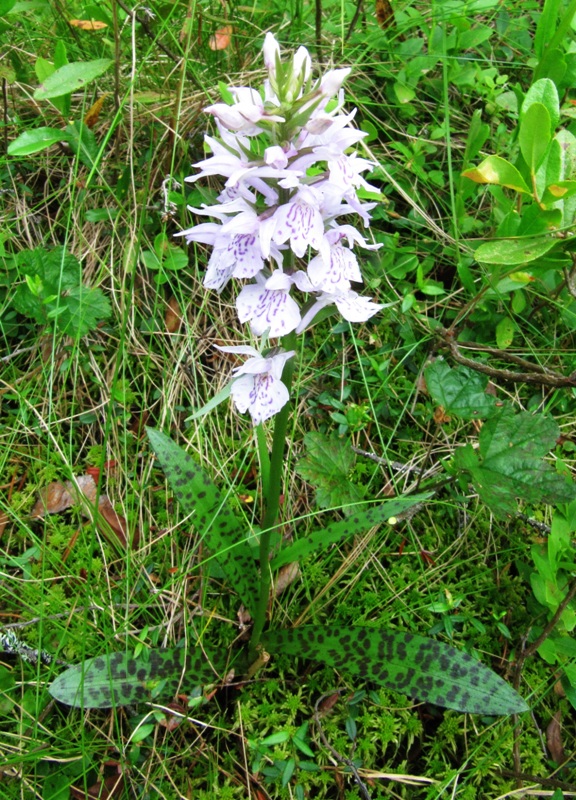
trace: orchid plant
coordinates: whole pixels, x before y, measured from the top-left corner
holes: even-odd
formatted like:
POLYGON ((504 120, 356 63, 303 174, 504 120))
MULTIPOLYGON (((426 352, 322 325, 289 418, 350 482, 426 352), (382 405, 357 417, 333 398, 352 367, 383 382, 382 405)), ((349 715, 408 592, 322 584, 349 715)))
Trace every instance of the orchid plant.
MULTIPOLYGON (((498 676, 469 655, 437 641, 411 633, 355 626, 335 630, 330 626, 311 625, 285 630, 266 630, 273 572, 315 551, 371 528, 429 498, 430 494, 412 495, 353 509, 353 513, 272 552, 273 532, 277 531, 297 336, 305 332, 324 308, 332 306, 350 323, 366 322, 384 307, 351 288, 363 281, 355 248, 369 250, 378 248, 343 218, 360 218, 367 228, 373 203, 361 202, 358 191, 378 192, 362 176, 375 165, 354 150, 365 134, 353 126, 355 111, 345 112, 343 86, 350 69, 334 69, 314 81, 310 55, 303 46, 290 58, 283 60, 277 40, 268 32, 262 49, 268 75, 261 92, 247 87, 229 88, 226 101, 210 105, 206 110, 215 120, 217 135, 204 137, 212 155, 196 165, 200 170, 190 181, 213 175, 226 179, 216 204, 192 209, 194 213, 213 218, 180 233, 188 241, 212 246, 204 281, 205 288, 221 292, 231 280, 241 282, 235 305, 240 323, 249 323, 252 336, 260 339, 260 348, 245 344, 218 348, 248 359, 235 369, 229 393, 238 412, 249 413, 259 435, 266 421, 275 418, 271 454, 258 436, 263 492, 263 512, 260 526, 253 533, 258 542, 257 560, 246 532, 246 521, 238 517, 223 495, 186 452, 160 431, 149 429, 147 434, 176 497, 193 521, 196 530, 239 595, 253 621, 246 654, 236 656, 236 668, 249 677, 266 659, 263 653, 295 655, 318 660, 383 686, 451 708, 485 714, 507 714, 528 709, 521 697, 498 676)), ((116 653, 93 658, 64 672, 51 684, 50 693, 65 703, 87 707, 106 707, 176 692, 183 681, 189 686, 210 682, 226 671, 227 654, 213 652, 205 640, 196 647, 116 653)))

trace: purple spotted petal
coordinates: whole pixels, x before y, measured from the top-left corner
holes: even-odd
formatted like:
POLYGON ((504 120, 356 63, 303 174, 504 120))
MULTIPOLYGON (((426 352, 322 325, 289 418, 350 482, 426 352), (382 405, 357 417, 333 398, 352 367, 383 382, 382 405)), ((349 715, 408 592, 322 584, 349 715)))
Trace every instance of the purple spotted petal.
POLYGON ((258 425, 278 413, 289 400, 289 393, 287 388, 280 380, 269 373, 255 375, 244 375, 235 380, 232 386, 231 395, 236 408, 242 413, 249 411, 254 425, 258 425))
POLYGON ((289 296, 289 289, 283 288, 278 289, 267 288, 270 280, 264 285, 257 283, 244 287, 237 298, 236 306, 241 323, 250 321, 252 333, 258 336, 262 335, 267 331, 271 338, 283 336, 296 329, 300 321, 300 310, 298 304, 289 296))

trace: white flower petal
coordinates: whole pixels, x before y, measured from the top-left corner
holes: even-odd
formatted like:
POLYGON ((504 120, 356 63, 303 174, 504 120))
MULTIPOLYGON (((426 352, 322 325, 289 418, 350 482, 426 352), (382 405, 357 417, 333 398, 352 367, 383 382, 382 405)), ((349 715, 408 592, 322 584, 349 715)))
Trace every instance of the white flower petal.
POLYGON ((245 375, 234 381, 231 391, 232 398, 239 411, 243 413, 249 411, 254 425, 258 425, 278 413, 289 400, 289 393, 287 387, 278 379, 268 373, 254 376, 245 375))
POLYGON ((253 335, 262 336, 267 330, 270 337, 281 337, 294 330, 300 322, 300 311, 298 305, 285 290, 272 290, 258 284, 253 284, 243 288, 237 298, 236 305, 240 322, 250 322, 253 335))

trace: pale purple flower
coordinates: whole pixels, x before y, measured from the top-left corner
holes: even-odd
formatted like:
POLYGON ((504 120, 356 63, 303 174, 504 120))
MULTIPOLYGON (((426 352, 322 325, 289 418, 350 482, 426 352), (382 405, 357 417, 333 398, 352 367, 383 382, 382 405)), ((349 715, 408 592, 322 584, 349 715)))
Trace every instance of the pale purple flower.
POLYGON ((321 194, 311 188, 302 187, 291 201, 278 207, 274 214, 275 226, 272 237, 275 242, 282 244, 289 240, 292 251, 299 257, 303 257, 309 246, 317 250, 320 246, 324 230, 324 222, 320 207, 323 198, 321 194))
POLYGON ((289 400, 289 393, 287 388, 281 381, 282 373, 286 362, 295 355, 295 351, 282 352, 267 357, 263 356, 254 348, 248 346, 222 347, 216 348, 224 352, 234 353, 251 356, 245 364, 233 370, 235 378, 231 388, 231 397, 237 409, 242 413, 249 411, 254 425, 258 425, 278 413, 289 400))
POLYGON ((351 282, 363 282, 357 259, 353 251, 338 242, 329 246, 328 250, 324 249, 309 262, 307 269, 308 275, 315 289, 331 293, 350 290, 351 282))
POLYGON ((281 59, 280 48, 278 43, 272 33, 267 32, 265 38, 263 49, 263 57, 264 63, 270 75, 275 78, 277 65, 281 59))
POLYGON ((344 81, 351 72, 351 68, 339 69, 331 70, 322 77, 320 84, 320 91, 325 97, 330 98, 337 94, 340 90, 344 81))
POLYGON ((310 308, 305 313, 296 329, 297 334, 303 332, 310 324, 318 312, 325 306, 335 304, 343 318, 349 322, 358 323, 366 321, 389 304, 379 304, 371 302, 370 298, 362 297, 352 290, 348 290, 335 293, 322 292, 310 308))
POLYGON ((256 90, 246 87, 231 87, 230 91, 237 101, 231 106, 224 103, 217 103, 205 108, 204 111, 213 115, 226 128, 231 131, 242 132, 249 136, 261 133, 263 129, 258 123, 264 120, 271 122, 284 122, 284 117, 268 114, 265 108, 264 103, 260 95, 256 90))
POLYGON ((290 277, 280 270, 276 270, 266 281, 261 274, 256 276, 256 283, 244 287, 238 296, 236 306, 240 322, 250 322, 252 333, 258 336, 268 333, 271 338, 280 337, 285 335, 296 329, 300 321, 300 310, 298 304, 291 298, 289 293, 293 282, 290 277))

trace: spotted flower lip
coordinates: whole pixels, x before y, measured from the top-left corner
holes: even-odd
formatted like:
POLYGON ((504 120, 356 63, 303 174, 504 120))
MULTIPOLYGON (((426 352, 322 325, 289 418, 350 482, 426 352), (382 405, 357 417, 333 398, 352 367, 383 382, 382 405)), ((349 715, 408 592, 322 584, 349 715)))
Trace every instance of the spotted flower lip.
POLYGON ((252 333, 258 336, 268 333, 271 338, 284 336, 296 329, 300 321, 300 310, 298 304, 289 294, 293 280, 281 271, 277 269, 267 281, 259 275, 256 283, 244 287, 238 296, 236 306, 240 322, 250 322, 252 333))
POLYGON ((289 400, 289 393, 287 388, 281 380, 283 370, 287 361, 295 355, 295 351, 282 352, 267 356, 263 356, 255 348, 248 346, 216 346, 219 351, 249 356, 248 360, 242 365, 233 370, 235 377, 231 389, 231 396, 235 406, 242 413, 249 412, 254 425, 258 425, 278 413, 289 400))

